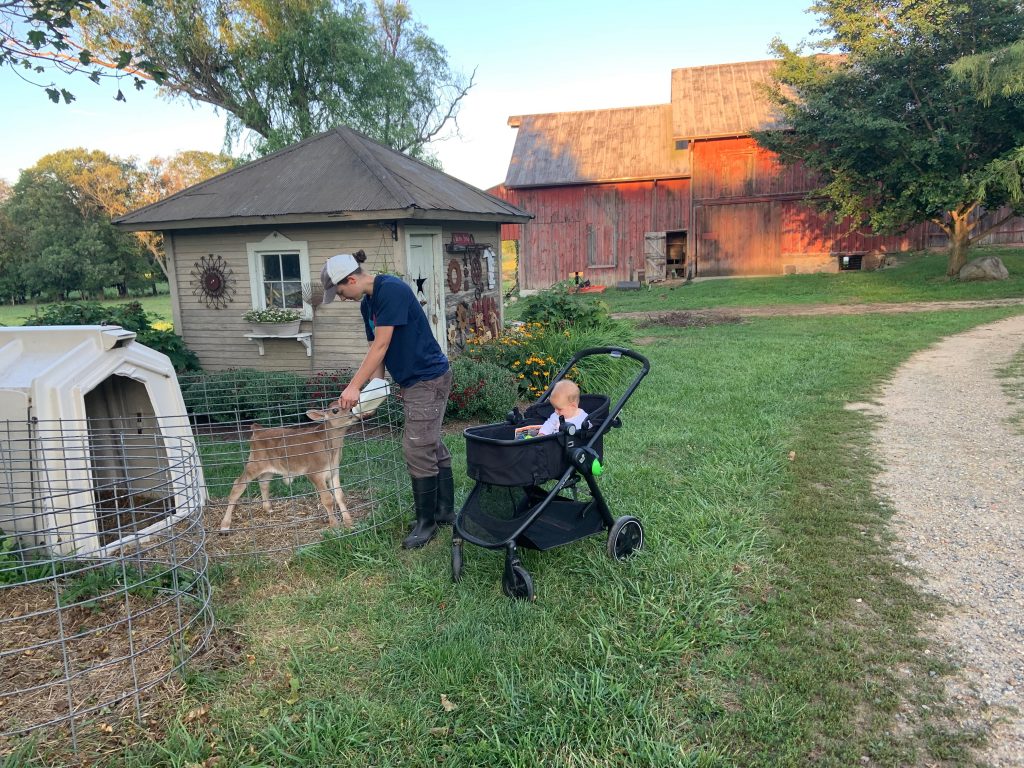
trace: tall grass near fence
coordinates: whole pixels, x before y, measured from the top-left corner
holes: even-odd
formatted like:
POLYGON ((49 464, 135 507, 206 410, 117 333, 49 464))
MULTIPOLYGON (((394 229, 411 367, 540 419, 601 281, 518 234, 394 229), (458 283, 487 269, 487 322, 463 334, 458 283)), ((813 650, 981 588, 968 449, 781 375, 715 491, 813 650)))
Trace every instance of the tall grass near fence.
MULTIPOLYGON (((608 559, 601 536, 544 553, 523 553, 539 593, 536 604, 512 602, 500 594, 500 554, 467 548, 462 583, 451 584, 446 535, 422 550, 402 552, 398 525, 308 549, 286 569, 247 570, 221 611, 221 625, 241 647, 233 663, 194 675, 176 721, 118 756, 118 764, 142 768, 210 763, 220 766, 638 766, 975 765, 966 750, 977 735, 958 730, 939 689, 945 672, 919 632, 928 614, 942 607, 908 587, 906 574, 887 556, 887 511, 871 494, 870 421, 842 405, 869 396, 902 360, 941 337, 1007 314, 1006 309, 913 315, 768 319, 702 328, 645 328, 652 371, 622 412, 623 428, 607 434, 602 488, 614 513, 637 515, 647 527, 647 547, 624 564, 608 559)), ((460 500, 467 493, 461 438, 450 437, 460 500)))

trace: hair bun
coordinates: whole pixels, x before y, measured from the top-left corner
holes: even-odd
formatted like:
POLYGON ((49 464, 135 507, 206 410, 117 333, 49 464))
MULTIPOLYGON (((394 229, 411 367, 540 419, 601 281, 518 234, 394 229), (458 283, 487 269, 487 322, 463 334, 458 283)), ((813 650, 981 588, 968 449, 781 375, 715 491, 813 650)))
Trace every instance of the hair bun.
POLYGON ((353 254, 353 256, 357 262, 362 263, 366 261, 367 257, 364 250, 360 249, 353 254))

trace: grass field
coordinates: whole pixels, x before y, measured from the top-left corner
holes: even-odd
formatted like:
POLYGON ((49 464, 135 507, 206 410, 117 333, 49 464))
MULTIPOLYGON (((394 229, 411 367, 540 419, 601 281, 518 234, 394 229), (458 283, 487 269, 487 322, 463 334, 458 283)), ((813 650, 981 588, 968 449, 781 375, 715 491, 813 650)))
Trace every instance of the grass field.
MULTIPOLYGON (((161 294, 156 296, 134 297, 122 299, 109 299, 103 302, 104 305, 115 305, 122 304, 132 301, 138 301, 146 311, 168 322, 172 321, 171 301, 169 294, 161 294)), ((18 326, 25 325, 37 311, 41 311, 47 304, 32 304, 12 306, 8 304, 0 306, 0 326, 18 326)))
MULTIPOLYGON (((649 285, 638 290, 620 290, 612 288, 596 296, 615 312, 820 303, 850 304, 876 302, 946 301, 1017 297, 1024 297, 1024 248, 979 248, 972 251, 972 257, 990 254, 1002 259, 1011 275, 1007 281, 962 283, 945 277, 946 258, 944 253, 913 254, 902 257, 899 266, 871 272, 855 271, 827 274, 793 275, 776 277, 698 280, 690 283, 676 282, 649 285)), ((518 319, 519 308, 516 302, 508 305, 507 319, 518 319)))
MULTIPOLYGON (((602 489, 615 515, 636 515, 646 526, 646 548, 626 563, 608 558, 603 535, 544 553, 522 553, 537 589, 536 603, 511 602, 500 593, 501 555, 467 546, 462 583, 451 584, 449 533, 420 551, 402 551, 400 524, 322 543, 282 566, 241 561, 216 569, 217 643, 205 662, 189 670, 184 698, 157 703, 161 722, 146 732, 108 717, 83 742, 95 765, 136 768, 357 766, 767 768, 782 766, 981 766, 969 752, 985 735, 963 729, 955 703, 942 698, 945 667, 923 631, 927 618, 948 608, 913 588, 911 575, 889 557, 889 511, 872 493, 871 420, 843 404, 870 398, 906 357, 946 336, 1021 310, 994 308, 900 315, 764 318, 698 328, 646 327, 640 333, 653 370, 623 411, 623 428, 607 434, 602 489)), ((602 294, 613 310, 819 302, 1021 297, 1024 251, 997 251, 1015 277, 995 285, 946 282, 942 260, 928 255, 883 272, 720 281, 602 294)), ((52 746, 30 747, 2 767, 58 765, 68 756, 52 746)), ((459 502, 469 493, 463 437, 450 434, 459 502)), ((1019 355, 1005 373, 1018 395, 1022 364, 1019 355)))
MULTIPOLYGON (((646 549, 626 563, 609 560, 602 536, 544 553, 523 553, 539 595, 535 603, 511 602, 500 592, 500 555, 468 547, 462 583, 450 583, 447 535, 420 551, 402 552, 400 525, 322 544, 283 567, 237 563, 220 570, 215 591, 220 642, 238 650, 190 671, 185 699, 148 736, 116 722, 113 736, 96 731, 94 748, 109 751, 96 765, 159 766, 562 766, 727 766, 976 765, 968 750, 981 736, 960 730, 954 705, 942 698, 943 668, 920 630, 925 619, 945 608, 908 585, 908 575, 886 555, 888 512, 871 493, 870 421, 843 403, 868 398, 905 357, 944 336, 1012 313, 1008 308, 886 316, 766 318, 703 328, 644 328, 652 371, 623 412, 624 426, 605 437, 606 471, 599 482, 615 514, 635 514, 646 525, 646 549)), ((462 436, 452 435, 459 500, 468 492, 462 436)), ((22 755, 20 766, 47 762, 22 755)))

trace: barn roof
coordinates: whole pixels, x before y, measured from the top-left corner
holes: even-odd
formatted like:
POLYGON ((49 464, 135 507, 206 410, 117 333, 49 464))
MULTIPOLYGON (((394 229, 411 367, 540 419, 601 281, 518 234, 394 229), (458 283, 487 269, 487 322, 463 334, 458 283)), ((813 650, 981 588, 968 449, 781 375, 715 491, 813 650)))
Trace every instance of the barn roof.
POLYGON ((649 106, 529 115, 509 118, 509 125, 519 128, 505 183, 506 187, 518 187, 683 177, 690 175, 689 152, 675 149, 671 134, 671 104, 649 106))
POLYGON ((745 135, 754 131, 783 127, 778 115, 763 94, 763 89, 778 62, 774 60, 764 60, 697 67, 673 69, 671 79, 672 134, 674 139, 690 139, 745 135))
POLYGON ((518 208, 445 173, 376 142, 349 128, 339 127, 300 142, 191 187, 158 202, 115 219, 115 223, 127 230, 166 230, 269 223, 296 223, 415 218, 476 220, 510 222, 526 221, 530 216, 518 208))

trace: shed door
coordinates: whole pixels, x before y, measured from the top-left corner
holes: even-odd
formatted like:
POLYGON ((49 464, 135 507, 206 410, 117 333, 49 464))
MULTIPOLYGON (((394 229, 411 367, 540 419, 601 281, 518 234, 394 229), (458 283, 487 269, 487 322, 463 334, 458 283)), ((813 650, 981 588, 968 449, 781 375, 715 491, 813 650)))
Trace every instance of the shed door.
POLYGON ((424 311, 433 334, 443 352, 447 353, 447 338, 444 305, 445 300, 440 272, 442 257, 440 230, 432 231, 419 231, 409 228, 407 234, 406 279, 424 311))
POLYGON ((646 232, 644 238, 645 274, 646 281, 661 281, 666 279, 666 232, 646 232))

